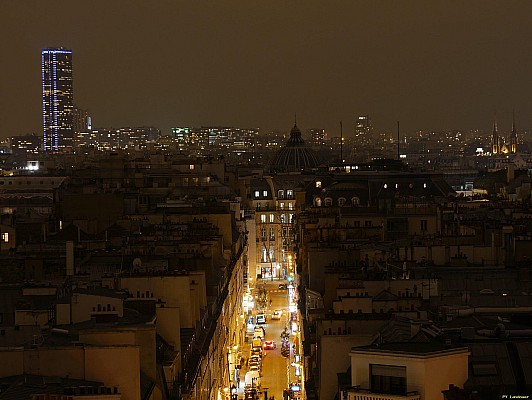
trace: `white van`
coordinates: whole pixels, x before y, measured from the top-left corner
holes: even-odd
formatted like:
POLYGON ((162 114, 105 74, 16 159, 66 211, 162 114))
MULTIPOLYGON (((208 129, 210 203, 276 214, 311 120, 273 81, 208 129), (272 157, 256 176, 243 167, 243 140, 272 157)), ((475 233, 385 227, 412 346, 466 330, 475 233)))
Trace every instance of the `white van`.
POLYGON ((245 386, 247 386, 260 387, 261 383, 260 378, 260 373, 257 371, 248 371, 245 376, 245 386))

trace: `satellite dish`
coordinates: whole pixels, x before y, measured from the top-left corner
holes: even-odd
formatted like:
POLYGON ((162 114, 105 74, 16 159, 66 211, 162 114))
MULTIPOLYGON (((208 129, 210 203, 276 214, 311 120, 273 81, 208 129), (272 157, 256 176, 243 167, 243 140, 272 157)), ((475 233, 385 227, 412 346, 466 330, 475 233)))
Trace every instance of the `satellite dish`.
POLYGON ((133 261, 133 267, 136 268, 140 268, 142 266, 142 262, 140 258, 135 258, 133 261))

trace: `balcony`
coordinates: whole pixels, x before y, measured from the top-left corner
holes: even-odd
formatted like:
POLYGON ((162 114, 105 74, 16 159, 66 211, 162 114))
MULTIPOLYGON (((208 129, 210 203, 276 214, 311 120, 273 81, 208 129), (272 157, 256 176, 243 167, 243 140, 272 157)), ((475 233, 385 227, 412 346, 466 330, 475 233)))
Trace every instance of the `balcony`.
POLYGON ((354 387, 354 388, 345 389, 343 399, 346 400, 421 400, 421 396, 418 392, 412 391, 413 392, 408 392, 404 395, 394 394, 389 394, 373 393, 371 390, 354 387))

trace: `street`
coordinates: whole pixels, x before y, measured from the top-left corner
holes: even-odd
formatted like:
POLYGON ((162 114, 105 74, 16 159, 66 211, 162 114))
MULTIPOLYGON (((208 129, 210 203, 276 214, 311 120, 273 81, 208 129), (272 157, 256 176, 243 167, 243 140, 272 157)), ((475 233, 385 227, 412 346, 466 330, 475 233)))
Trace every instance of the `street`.
MULTIPOLYGON (((289 289, 279 289, 279 284, 286 284, 286 281, 267 281, 265 280, 257 285, 257 287, 265 287, 267 295, 266 307, 264 310, 267 317, 266 324, 261 325, 265 328, 265 335, 264 342, 270 341, 274 341, 276 345, 276 349, 267 349, 263 350, 260 392, 258 399, 263 400, 267 392, 268 399, 272 397, 278 400, 283 399, 283 390, 287 389, 289 381, 290 367, 289 363, 293 360, 293 350, 290 357, 284 357, 281 353, 282 342, 281 337, 282 331, 290 329, 289 294, 289 289), (273 312, 278 310, 282 312, 279 320, 272 319, 273 312)), ((242 380, 238 391, 239 397, 244 398, 244 388, 245 384, 242 380)), ((293 336, 290 334, 289 345, 291 346, 293 342, 293 336)), ((249 353, 251 349, 251 343, 246 348, 245 352, 249 353)), ((241 371, 241 376, 245 376, 246 370, 241 371)), ((253 314, 257 315, 256 309, 253 314)), ((293 370, 291 379, 293 379, 293 370)))

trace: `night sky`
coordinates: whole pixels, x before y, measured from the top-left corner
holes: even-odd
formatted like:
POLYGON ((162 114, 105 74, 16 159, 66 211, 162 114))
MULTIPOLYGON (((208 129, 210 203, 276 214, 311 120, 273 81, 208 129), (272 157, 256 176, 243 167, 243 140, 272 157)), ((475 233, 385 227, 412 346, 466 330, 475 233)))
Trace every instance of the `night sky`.
POLYGON ((289 130, 296 111, 300 128, 324 127, 333 135, 337 134, 340 118, 349 131, 356 114, 370 114, 377 129, 393 131, 398 118, 404 131, 480 128, 489 131, 495 112, 502 130, 510 129, 512 109, 515 109, 518 129, 532 127, 532 1, 426 1, 243 0, 239 1, 160 0, 142 1, 98 0, 80 1, 0 0, 0 137, 41 132, 40 49, 61 45, 73 50, 75 104, 90 111, 95 127, 155 125, 167 134, 172 126, 224 125, 289 130))

